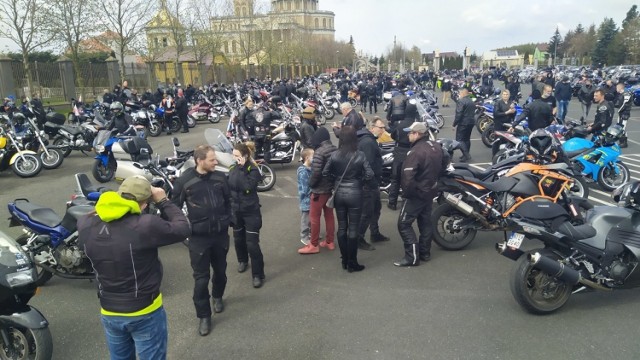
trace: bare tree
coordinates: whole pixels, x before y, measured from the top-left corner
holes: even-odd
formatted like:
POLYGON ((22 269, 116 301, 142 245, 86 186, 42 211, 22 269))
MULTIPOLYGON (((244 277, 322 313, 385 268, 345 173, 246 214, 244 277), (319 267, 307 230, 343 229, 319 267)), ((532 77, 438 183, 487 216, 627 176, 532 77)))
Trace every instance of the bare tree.
POLYGON ((84 83, 80 70, 80 50, 81 41, 88 37, 92 32, 96 30, 95 20, 95 13, 92 11, 97 5, 94 0, 53 0, 51 4, 51 12, 47 14, 48 18, 52 23, 52 29, 55 33, 57 38, 66 48, 65 52, 69 54, 73 63, 74 70, 77 84, 82 88, 84 83))
POLYGON ((0 35, 7 38, 19 46, 22 54, 22 59, 27 81, 28 96, 31 96, 32 86, 32 78, 29 66, 29 53, 38 48, 50 42, 53 38, 53 34, 47 26, 47 18, 43 0, 0 0, 0 11, 4 14, 0 18, 0 23, 4 24, 0 29, 0 35))
POLYGON ((261 29, 266 25, 266 17, 263 15, 266 11, 268 4, 263 2, 255 1, 253 5, 253 9, 246 15, 246 21, 241 26, 240 31, 237 36, 241 53, 246 62, 246 75, 247 79, 249 76, 251 57, 255 57, 263 49, 263 42, 261 29))
POLYGON ((101 8, 103 11, 102 26, 105 31, 109 31, 115 33, 116 54, 119 58, 120 73, 121 81, 125 81, 125 65, 124 58, 127 52, 131 50, 132 46, 141 33, 149 19, 150 15, 153 11, 153 7, 154 1, 142 0, 113 0, 101 2, 101 8))
POLYGON ((184 20, 187 9, 187 2, 184 0, 170 0, 169 5, 167 0, 163 0, 161 6, 164 7, 168 15, 166 20, 167 22, 167 26, 172 45, 175 49, 174 65, 175 67, 175 74, 177 81, 182 81, 182 71, 180 61, 180 57, 185 51, 187 44, 186 28, 181 22, 184 20))

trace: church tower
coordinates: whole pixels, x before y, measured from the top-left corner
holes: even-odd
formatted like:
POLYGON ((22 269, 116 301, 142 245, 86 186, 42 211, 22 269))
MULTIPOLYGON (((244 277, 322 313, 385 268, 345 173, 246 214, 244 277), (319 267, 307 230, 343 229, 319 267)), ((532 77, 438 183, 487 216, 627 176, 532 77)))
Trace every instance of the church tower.
POLYGON ((246 17, 253 16, 254 10, 254 1, 252 0, 234 0, 234 15, 237 17, 246 17))

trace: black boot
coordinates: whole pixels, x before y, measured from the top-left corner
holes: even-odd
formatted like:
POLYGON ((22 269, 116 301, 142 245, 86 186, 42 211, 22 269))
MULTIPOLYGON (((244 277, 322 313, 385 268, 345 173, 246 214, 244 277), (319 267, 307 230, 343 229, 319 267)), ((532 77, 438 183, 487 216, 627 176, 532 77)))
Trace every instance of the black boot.
POLYGON ((349 273, 354 272, 358 272, 364 270, 365 266, 358 263, 357 258, 358 242, 358 238, 349 238, 347 246, 348 253, 347 270, 349 273))
POLYGON ((358 237, 358 240, 357 245, 359 249, 367 251, 371 251, 375 250, 375 247, 369 243, 363 238, 365 237, 358 237))
POLYGON ((346 270, 347 270, 348 266, 348 258, 347 241, 346 237, 338 236, 338 244, 341 255, 342 268, 346 270))
POLYGON ((619 143, 620 148, 627 148, 628 146, 627 138, 626 135, 624 135, 620 138, 619 143))
POLYGON ((208 335, 211 329, 211 317, 207 317, 205 318, 200 318, 199 326, 198 329, 199 335, 204 336, 208 335))

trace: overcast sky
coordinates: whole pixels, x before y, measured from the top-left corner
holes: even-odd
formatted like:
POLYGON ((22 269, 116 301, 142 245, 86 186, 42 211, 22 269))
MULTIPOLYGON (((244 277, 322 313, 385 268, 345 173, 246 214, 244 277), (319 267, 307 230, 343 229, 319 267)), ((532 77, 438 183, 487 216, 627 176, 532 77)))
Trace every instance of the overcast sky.
POLYGON ((574 29, 581 22, 586 29, 590 24, 599 25, 605 17, 613 18, 619 28, 627 12, 634 3, 640 4, 639 0, 536 0, 532 1, 494 0, 469 1, 455 0, 319 0, 319 9, 335 12, 336 40, 348 40, 352 34, 357 49, 373 55, 385 54, 393 43, 394 37, 407 48, 416 45, 424 52, 430 52, 438 48, 441 52, 452 51, 462 53, 465 46, 480 55, 485 51, 501 47, 532 42, 548 42, 558 25, 562 36, 570 29, 574 29))

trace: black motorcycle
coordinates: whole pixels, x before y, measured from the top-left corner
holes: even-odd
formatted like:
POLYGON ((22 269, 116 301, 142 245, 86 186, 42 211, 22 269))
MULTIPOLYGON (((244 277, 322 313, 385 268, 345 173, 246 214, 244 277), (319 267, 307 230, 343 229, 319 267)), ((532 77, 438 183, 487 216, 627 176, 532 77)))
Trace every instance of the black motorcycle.
POLYGON ((21 150, 30 150, 36 152, 40 158, 44 169, 56 169, 63 163, 64 157, 61 151, 49 145, 49 142, 44 131, 40 129, 37 123, 37 119, 34 117, 25 118, 24 114, 18 113, 14 115, 14 121, 20 117, 23 124, 23 131, 16 135, 16 140, 21 150))
POLYGON ((35 282, 37 276, 34 264, 30 258, 11 237, 0 230, 0 359, 52 359, 53 344, 48 322, 41 312, 27 303, 36 294, 37 286, 35 282))
MULTIPOLYGON (((542 201, 530 202, 518 208, 510 218, 516 229, 504 242, 496 244, 496 248, 500 254, 516 261, 516 265, 510 277, 511 292, 516 300, 526 311, 536 314, 548 314, 560 309, 568 300, 570 295, 587 289, 609 291, 616 289, 631 288, 640 286, 640 271, 637 266, 640 261, 640 188, 640 182, 634 181, 614 190, 613 199, 619 206, 598 206, 586 211, 583 224, 570 221, 571 215, 561 206, 550 202, 542 201), (524 252, 520 249, 525 240, 535 240, 542 242, 545 247, 524 252)), ((576 213, 575 207, 570 211, 576 213)))
POLYGON ((100 113, 96 113, 93 119, 90 121, 83 122, 77 125, 64 125, 65 120, 63 115, 51 112, 46 115, 47 122, 44 125, 45 132, 49 137, 53 139, 53 146, 61 151, 66 158, 73 150, 80 151, 85 154, 93 149, 93 142, 99 130, 105 126, 106 121, 100 113))

